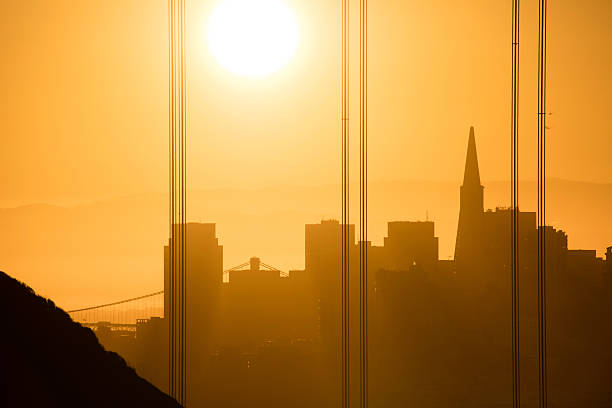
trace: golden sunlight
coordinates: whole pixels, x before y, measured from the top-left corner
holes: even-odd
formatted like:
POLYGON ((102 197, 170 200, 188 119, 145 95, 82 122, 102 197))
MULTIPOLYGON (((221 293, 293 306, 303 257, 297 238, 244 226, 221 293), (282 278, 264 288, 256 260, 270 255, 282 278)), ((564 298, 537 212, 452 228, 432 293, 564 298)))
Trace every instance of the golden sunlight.
POLYGON ((209 21, 207 29, 207 37, 209 48, 218 62, 229 71, 238 75, 252 77, 262 77, 277 71, 285 65, 292 57, 296 49, 299 37, 297 24, 294 16, 290 9, 280 0, 224 0, 214 11, 209 21))

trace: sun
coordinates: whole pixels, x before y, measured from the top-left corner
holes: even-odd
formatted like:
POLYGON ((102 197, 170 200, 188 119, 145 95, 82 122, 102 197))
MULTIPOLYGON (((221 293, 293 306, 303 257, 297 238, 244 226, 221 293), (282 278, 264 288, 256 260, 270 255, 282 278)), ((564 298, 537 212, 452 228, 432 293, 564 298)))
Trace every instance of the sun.
POLYGON ((223 67, 235 74, 250 77, 260 77, 268 75, 277 71, 285 65, 295 53, 299 38, 297 23, 291 10, 280 0, 224 0, 216 8, 210 18, 207 28, 207 41, 212 54, 223 67))

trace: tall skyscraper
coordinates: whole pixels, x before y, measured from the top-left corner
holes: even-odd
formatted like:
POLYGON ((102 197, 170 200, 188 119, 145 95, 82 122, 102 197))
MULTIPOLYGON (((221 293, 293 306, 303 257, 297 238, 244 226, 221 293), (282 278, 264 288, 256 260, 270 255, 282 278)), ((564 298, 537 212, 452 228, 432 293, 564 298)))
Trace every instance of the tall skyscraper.
POLYGON ((481 184, 480 177, 475 139, 474 126, 470 128, 463 183, 460 189, 460 210, 456 242, 455 251, 455 260, 461 262, 465 259, 469 259, 474 256, 477 249, 478 238, 482 235, 482 221, 484 210, 484 188, 481 184))
MULTIPOLYGON (((339 404, 338 396, 340 391, 339 387, 340 381, 341 327, 341 250, 342 224, 335 220, 325 220, 318 224, 306 224, 305 229, 305 272, 311 274, 315 295, 318 301, 319 321, 318 336, 322 354, 321 363, 321 369, 324 374, 321 378, 322 394, 330 397, 325 399, 325 406, 333 407, 339 404)), ((351 245, 351 252, 357 255, 355 243, 355 225, 349 225, 349 241, 351 245)), ((358 272, 353 261, 351 269, 358 272)))
MULTIPOLYGON (((210 373, 207 367, 209 361, 209 357, 213 350, 219 334, 220 296, 223 279, 223 247, 219 244, 215 229, 215 223, 187 223, 186 228, 186 243, 187 247, 186 264, 186 294, 187 354, 189 358, 187 365, 187 405, 196 406, 208 405, 206 397, 210 394, 203 386, 210 383, 205 380, 210 373)), ((164 251, 164 280, 165 294, 171 293, 171 287, 172 283, 169 274, 169 246, 165 246, 164 251)), ((168 312, 169 302, 166 294, 165 299, 165 316, 169 316, 168 312)))

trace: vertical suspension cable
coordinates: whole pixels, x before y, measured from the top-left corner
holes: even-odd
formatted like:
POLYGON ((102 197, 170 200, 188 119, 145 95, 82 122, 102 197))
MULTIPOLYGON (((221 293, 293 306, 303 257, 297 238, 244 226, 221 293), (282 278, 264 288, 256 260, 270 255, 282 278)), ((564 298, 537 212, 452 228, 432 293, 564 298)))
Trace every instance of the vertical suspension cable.
POLYGON ((185 70, 185 0, 168 0, 169 26, 169 172, 169 213, 170 229, 169 252, 169 314, 168 318, 169 334, 169 393, 184 406, 186 401, 186 319, 186 125, 186 93, 185 70))
POLYGON ((547 323, 546 300, 546 174, 546 70, 547 0, 539 0, 539 15, 538 22, 539 32, 538 55, 538 233, 538 330, 539 384, 539 408, 546 408, 548 404, 547 388, 547 323))
POLYGON ((168 0, 169 47, 169 224, 170 236, 168 250, 168 261, 169 277, 168 277, 170 289, 167 294, 169 298, 169 316, 165 316, 168 323, 169 346, 168 357, 169 371, 168 375, 169 385, 169 392, 172 396, 176 395, 175 388, 175 358, 174 354, 175 348, 174 337, 176 332, 174 326, 175 320, 175 307, 174 290, 175 286, 174 277, 174 261, 175 257, 174 252, 175 247, 173 238, 175 225, 174 194, 175 190, 174 173, 174 163, 175 155, 174 150, 175 132, 174 109, 174 5, 174 0, 168 0))
POLYGON ((184 2, 180 1, 178 6, 179 34, 178 44, 179 60, 179 68, 178 75, 180 92, 179 93, 180 132, 179 143, 179 196, 179 217, 180 221, 179 226, 180 243, 179 247, 180 255, 178 259, 179 263, 178 289, 179 294, 178 298, 180 303, 179 308, 178 328, 179 332, 179 348, 178 352, 179 364, 179 378, 181 378, 178 389, 178 400, 184 402, 184 307, 184 287, 183 283, 184 273, 184 204, 183 196, 184 190, 184 170, 183 166, 184 162, 184 119, 184 113, 183 96, 184 92, 183 81, 184 68, 183 63, 183 12, 184 2))
POLYGON ((181 118, 182 122, 181 143, 181 227, 181 281, 179 286, 181 291, 181 308, 180 306, 181 316, 180 320, 181 324, 181 396, 180 401, 184 406, 186 403, 186 380, 187 376, 186 369, 187 339, 186 330, 186 315, 187 311, 186 304, 186 227, 187 223, 186 214, 186 156, 187 152, 186 129, 186 94, 185 61, 185 0, 180 0, 181 11, 180 16, 181 21, 180 34, 180 63, 181 67, 180 71, 181 93, 181 118))
POLYGON ((367 0, 360 0, 360 319, 360 399, 362 408, 366 408, 368 404, 368 328, 367 316, 368 308, 367 302, 368 298, 368 276, 367 249, 368 245, 367 226, 367 111, 367 0))
POLYGON ((342 345, 341 366, 341 407, 349 408, 349 371, 350 367, 349 332, 349 259, 350 255, 349 238, 349 90, 348 86, 349 70, 349 0, 342 0, 342 223, 341 230, 342 240, 341 257, 342 267, 341 276, 342 330, 341 337, 342 345))
POLYGON ((512 374, 513 408, 520 408, 520 374, 519 319, 519 221, 518 155, 519 141, 518 133, 519 79, 519 0, 512 0, 512 90, 511 151, 511 188, 512 210, 511 254, 512 308, 512 374))

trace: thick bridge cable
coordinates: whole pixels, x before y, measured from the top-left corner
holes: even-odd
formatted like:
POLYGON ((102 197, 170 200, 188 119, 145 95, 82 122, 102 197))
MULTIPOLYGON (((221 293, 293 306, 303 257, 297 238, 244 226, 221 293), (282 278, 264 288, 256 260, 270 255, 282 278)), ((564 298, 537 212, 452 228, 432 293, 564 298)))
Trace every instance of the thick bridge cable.
POLYGON ((153 297, 164 293, 164 290, 152 293, 136 297, 122 300, 110 303, 93 306, 77 309, 67 311, 68 314, 86 311, 98 309, 128 303, 147 298, 153 297))
POLYGON ((360 248, 360 355, 360 406, 364 408, 368 407, 368 350, 368 258, 367 209, 368 200, 367 195, 368 191, 367 186, 367 150, 368 146, 367 139, 367 27, 367 0, 360 0, 360 248))
POLYGON ((547 328, 546 293, 546 63, 547 31, 547 0, 539 0, 539 16, 538 21, 539 31, 538 54, 538 178, 538 288, 538 343, 539 387, 539 407, 544 408, 548 407, 547 354, 547 328))
POLYGON ((341 238, 341 340, 341 404, 342 408, 348 408, 350 404, 350 383, 349 379, 350 373, 350 351, 349 344, 350 328, 349 309, 350 305, 349 298, 349 263, 350 253, 349 230, 349 0, 342 0, 342 20, 341 24, 342 30, 342 75, 341 98, 342 146, 341 159, 342 169, 341 173, 342 183, 342 215, 341 238))
POLYGON ((518 166, 519 145, 518 122, 519 88, 519 0, 512 0, 512 104, 511 127, 511 195, 512 204, 511 253, 511 277, 512 299, 512 382, 513 408, 520 408, 520 374, 519 319, 519 198, 518 181, 519 177, 518 166))
POLYGON ((186 335, 186 197, 186 101, 185 64, 185 0, 168 0, 169 32, 169 197, 169 228, 170 232, 169 253, 169 267, 170 293, 166 294, 169 298, 169 393, 185 406, 186 401, 186 354, 187 350, 186 335))

